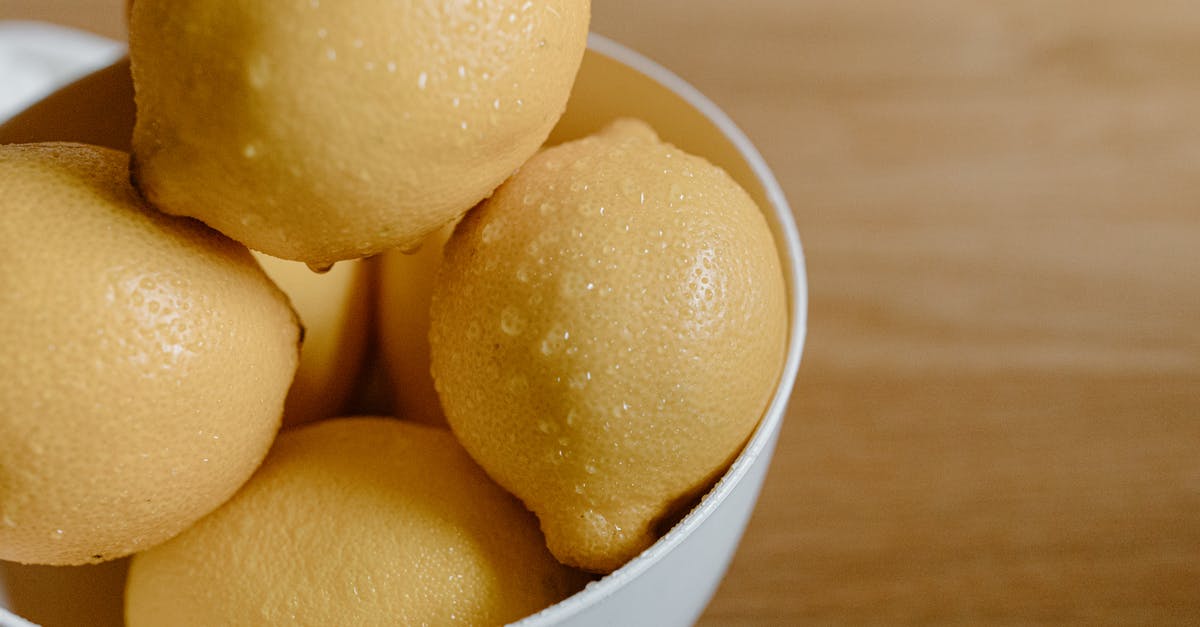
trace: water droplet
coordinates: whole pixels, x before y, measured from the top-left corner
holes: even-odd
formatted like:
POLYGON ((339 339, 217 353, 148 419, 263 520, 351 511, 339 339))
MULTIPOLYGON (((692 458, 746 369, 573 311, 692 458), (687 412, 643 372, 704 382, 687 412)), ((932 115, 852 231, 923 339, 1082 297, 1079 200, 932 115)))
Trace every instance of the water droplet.
POLYGON ((312 272, 319 274, 324 274, 330 271, 334 264, 330 262, 311 262, 306 264, 312 272))
POLYGON ((585 472, 589 474, 596 474, 597 470, 596 466, 590 463, 584 466, 585 472))
POLYGON ((586 387, 590 380, 590 372, 584 373, 577 373, 569 377, 568 382, 569 387, 576 390, 581 390, 586 387))
POLYGON ((607 534, 611 526, 606 517, 602 514, 592 509, 588 509, 581 515, 586 524, 603 534, 607 534))
POLYGON ((515 272, 515 276, 516 280, 522 283, 529 283, 529 276, 528 269, 523 265, 517 267, 515 272))
POLYGON ((551 355, 563 348, 570 334, 558 329, 551 329, 543 338, 540 345, 540 350, 543 355, 551 355))
POLYGON ((549 202, 544 202, 539 205, 539 211, 541 215, 546 216, 553 212, 554 212, 555 208, 553 204, 549 202))
POLYGON ((518 395, 522 394, 528 390, 528 380, 522 375, 515 375, 510 377, 507 383, 508 390, 512 393, 518 395))
POLYGON ((553 430, 553 425, 548 421, 543 419, 538 421, 537 426, 538 430, 544 434, 550 434, 553 430))
POLYGON ((506 334, 514 336, 520 334, 524 327, 525 322, 518 311, 512 307, 507 307, 501 312, 500 326, 501 330, 506 334))
POLYGON ((466 74, 465 66, 460 64, 457 69, 457 73, 460 78, 465 78, 466 74))
POLYGON ((486 244, 491 243, 498 237, 499 237, 501 228, 497 222, 488 222, 481 230, 481 241, 486 244))
MULTIPOLYGON (((570 427, 574 425, 578 417, 578 412, 574 409, 570 409, 567 414, 565 418, 566 425, 570 427)), ((589 380, 590 378, 590 371, 589 374, 589 380)))
POLYGON ((257 55, 246 68, 247 77, 251 86, 257 89, 261 89, 269 82, 270 74, 270 68, 267 58, 263 55, 257 55))
MULTIPOLYGON (((421 72, 418 77, 417 83, 419 89, 423 90, 426 88, 428 77, 426 72, 421 72)), ((394 67, 394 64, 389 64, 389 72, 391 67, 394 67)))
POLYGON ((494 99, 492 104, 493 108, 493 109, 498 110, 497 111, 501 109, 501 103, 499 99, 497 98, 498 99, 494 99))
POLYGON ((388 72, 393 73, 396 71, 397 66, 395 62, 390 61, 386 64, 386 68, 388 72))
POLYGON ((352 46, 357 49, 359 49, 363 48, 364 44, 364 42, 360 39, 357 38, 352 41, 352 46))
POLYGON ((247 144, 242 148, 242 153, 245 158, 251 159, 256 157, 258 153, 257 147, 253 144, 247 144))
POLYGON ((327 59, 332 61, 337 59, 337 51, 332 47, 327 47, 325 55, 327 59))
POLYGON ((673 203, 673 202, 677 200, 681 201, 684 200, 684 194, 681 188, 676 184, 672 183, 669 189, 669 201, 673 203))

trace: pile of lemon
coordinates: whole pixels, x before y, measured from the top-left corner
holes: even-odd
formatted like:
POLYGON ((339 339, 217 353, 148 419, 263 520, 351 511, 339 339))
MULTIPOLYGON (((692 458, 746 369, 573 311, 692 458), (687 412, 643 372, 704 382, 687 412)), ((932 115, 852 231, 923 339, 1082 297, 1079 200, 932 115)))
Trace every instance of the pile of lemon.
POLYGON ((766 407, 782 367, 787 319, 781 268, 769 229, 751 198, 722 170, 659 140, 646 123, 623 119, 592 136, 552 147, 541 146, 564 108, 584 52, 590 9, 588 0, 473 0, 465 2, 137 0, 130 15, 130 55, 138 109, 131 154, 80 144, 0 145, 0 371, 0 560, 51 565, 94 563, 134 554, 124 598, 127 624, 498 624, 535 613, 638 555, 729 466, 766 407), (384 368, 375 388, 391 416, 337 416, 363 406, 364 361, 374 340, 384 368))

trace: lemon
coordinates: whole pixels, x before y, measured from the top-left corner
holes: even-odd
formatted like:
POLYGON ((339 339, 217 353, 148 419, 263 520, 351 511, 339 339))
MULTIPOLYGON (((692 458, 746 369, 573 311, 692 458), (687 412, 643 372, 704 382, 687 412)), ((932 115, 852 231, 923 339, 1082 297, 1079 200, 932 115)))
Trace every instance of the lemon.
POLYGON ((351 395, 364 362, 371 320, 372 272, 367 262, 356 260, 338 264, 325 273, 315 273, 302 263, 278 259, 256 252, 255 257, 266 273, 289 298, 304 328, 304 339, 294 380, 285 401, 283 425, 288 427, 340 415, 351 395))
POLYGON ((139 0, 133 4, 130 25, 130 55, 137 107, 133 144, 135 181, 151 203, 169 213, 196 217, 255 250, 320 266, 410 245, 458 216, 487 195, 539 148, 562 112, 582 58, 590 14, 589 0, 492 0, 488 2, 425 3, 372 0, 309 2, 139 0))
POLYGON ((419 250, 413 252, 389 251, 379 258, 378 328, 380 352, 387 375, 395 412, 399 417, 435 425, 446 426, 430 371, 429 326, 429 311, 435 277, 441 261, 444 244, 453 231, 453 225, 448 225, 427 238, 419 250))
POLYGON ((75 144, 0 145, 0 247, 6 254, 0 269, 0 469, 0 560, 58 565, 104 561, 142 550, 173 536, 229 498, 261 462, 279 427, 283 401, 297 364, 298 324, 285 296, 267 278, 244 247, 193 220, 166 216, 146 206, 129 183, 127 153, 75 144))
POLYGON ((653 543, 659 527, 721 475, 754 429, 773 392, 783 364, 787 318, 783 273, 771 233, 755 202, 722 170, 659 140, 641 121, 619 120, 596 135, 550 148, 531 159, 489 199, 463 218, 448 243, 432 299, 430 339, 433 377, 449 424, 471 455, 498 481, 537 514, 551 550, 562 562, 597 572, 610 572, 653 543))
POLYGON ((502 624, 528 615, 569 595, 585 583, 584 575, 558 564, 547 551, 533 516, 485 475, 460 448, 449 431, 387 418, 338 418, 283 432, 261 469, 232 500, 183 534, 132 559, 126 591, 127 625, 258 625, 290 623, 328 625, 502 624))

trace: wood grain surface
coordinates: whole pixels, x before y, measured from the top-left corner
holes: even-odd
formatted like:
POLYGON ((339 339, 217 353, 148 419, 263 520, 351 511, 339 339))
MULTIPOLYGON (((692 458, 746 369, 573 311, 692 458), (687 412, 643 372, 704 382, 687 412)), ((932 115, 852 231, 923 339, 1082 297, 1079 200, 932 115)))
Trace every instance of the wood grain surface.
MULTIPOLYGON (((771 473, 738 555, 703 620, 704 625, 885 624, 1200 624, 1200 3, 1186 1, 882 0, 657 0, 645 2, 593 0, 593 28, 662 62, 707 93, 740 124, 770 162, 792 203, 807 253, 811 290, 809 344, 771 473)), ((36 17, 122 37, 121 0, 0 0, 0 18, 36 17)))

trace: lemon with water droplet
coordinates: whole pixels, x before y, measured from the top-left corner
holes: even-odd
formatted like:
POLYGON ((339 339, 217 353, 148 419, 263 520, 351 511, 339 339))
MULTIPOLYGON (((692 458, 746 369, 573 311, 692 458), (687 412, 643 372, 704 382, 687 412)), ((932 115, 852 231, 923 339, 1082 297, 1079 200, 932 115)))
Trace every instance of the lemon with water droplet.
POLYGON ((167 216, 147 206, 128 182, 128 153, 75 144, 0 145, 0 247, 7 257, 0 267, 0 515, 0 560, 59 565, 104 561, 143 550, 178 533, 231 496, 260 463, 279 428, 283 402, 297 363, 299 328, 287 300, 242 246, 193 220, 167 216))
POLYGON ((497 625, 514 621, 565 598, 583 587, 588 576, 559 564, 547 550, 535 518, 479 468, 446 430, 388 418, 336 418, 284 432, 258 472, 232 500, 174 539, 132 559, 126 591, 126 621, 132 627, 143 625, 497 625))
POLYGON ((135 181, 149 202, 169 213, 194 217, 258 251, 319 266, 410 245, 457 217, 486 196, 538 149, 563 111, 583 55, 590 14, 590 0, 502 0, 469 3, 356 1, 302 2, 140 0, 132 4, 129 26, 131 66, 138 114, 132 140, 135 181))
POLYGON ((784 359, 787 316, 782 266, 769 228, 752 199, 722 170, 661 141, 645 123, 622 119, 595 135, 543 151, 461 221, 448 243, 434 290, 431 313, 432 373, 448 422, 465 447, 496 480, 523 500, 539 517, 551 551, 563 562, 597 572, 610 572, 650 545, 668 521, 723 473, 759 420, 776 386, 784 359), (583 210, 545 213, 531 209, 534 199, 583 210), (505 384, 516 375, 528 383, 520 388, 505 384))

